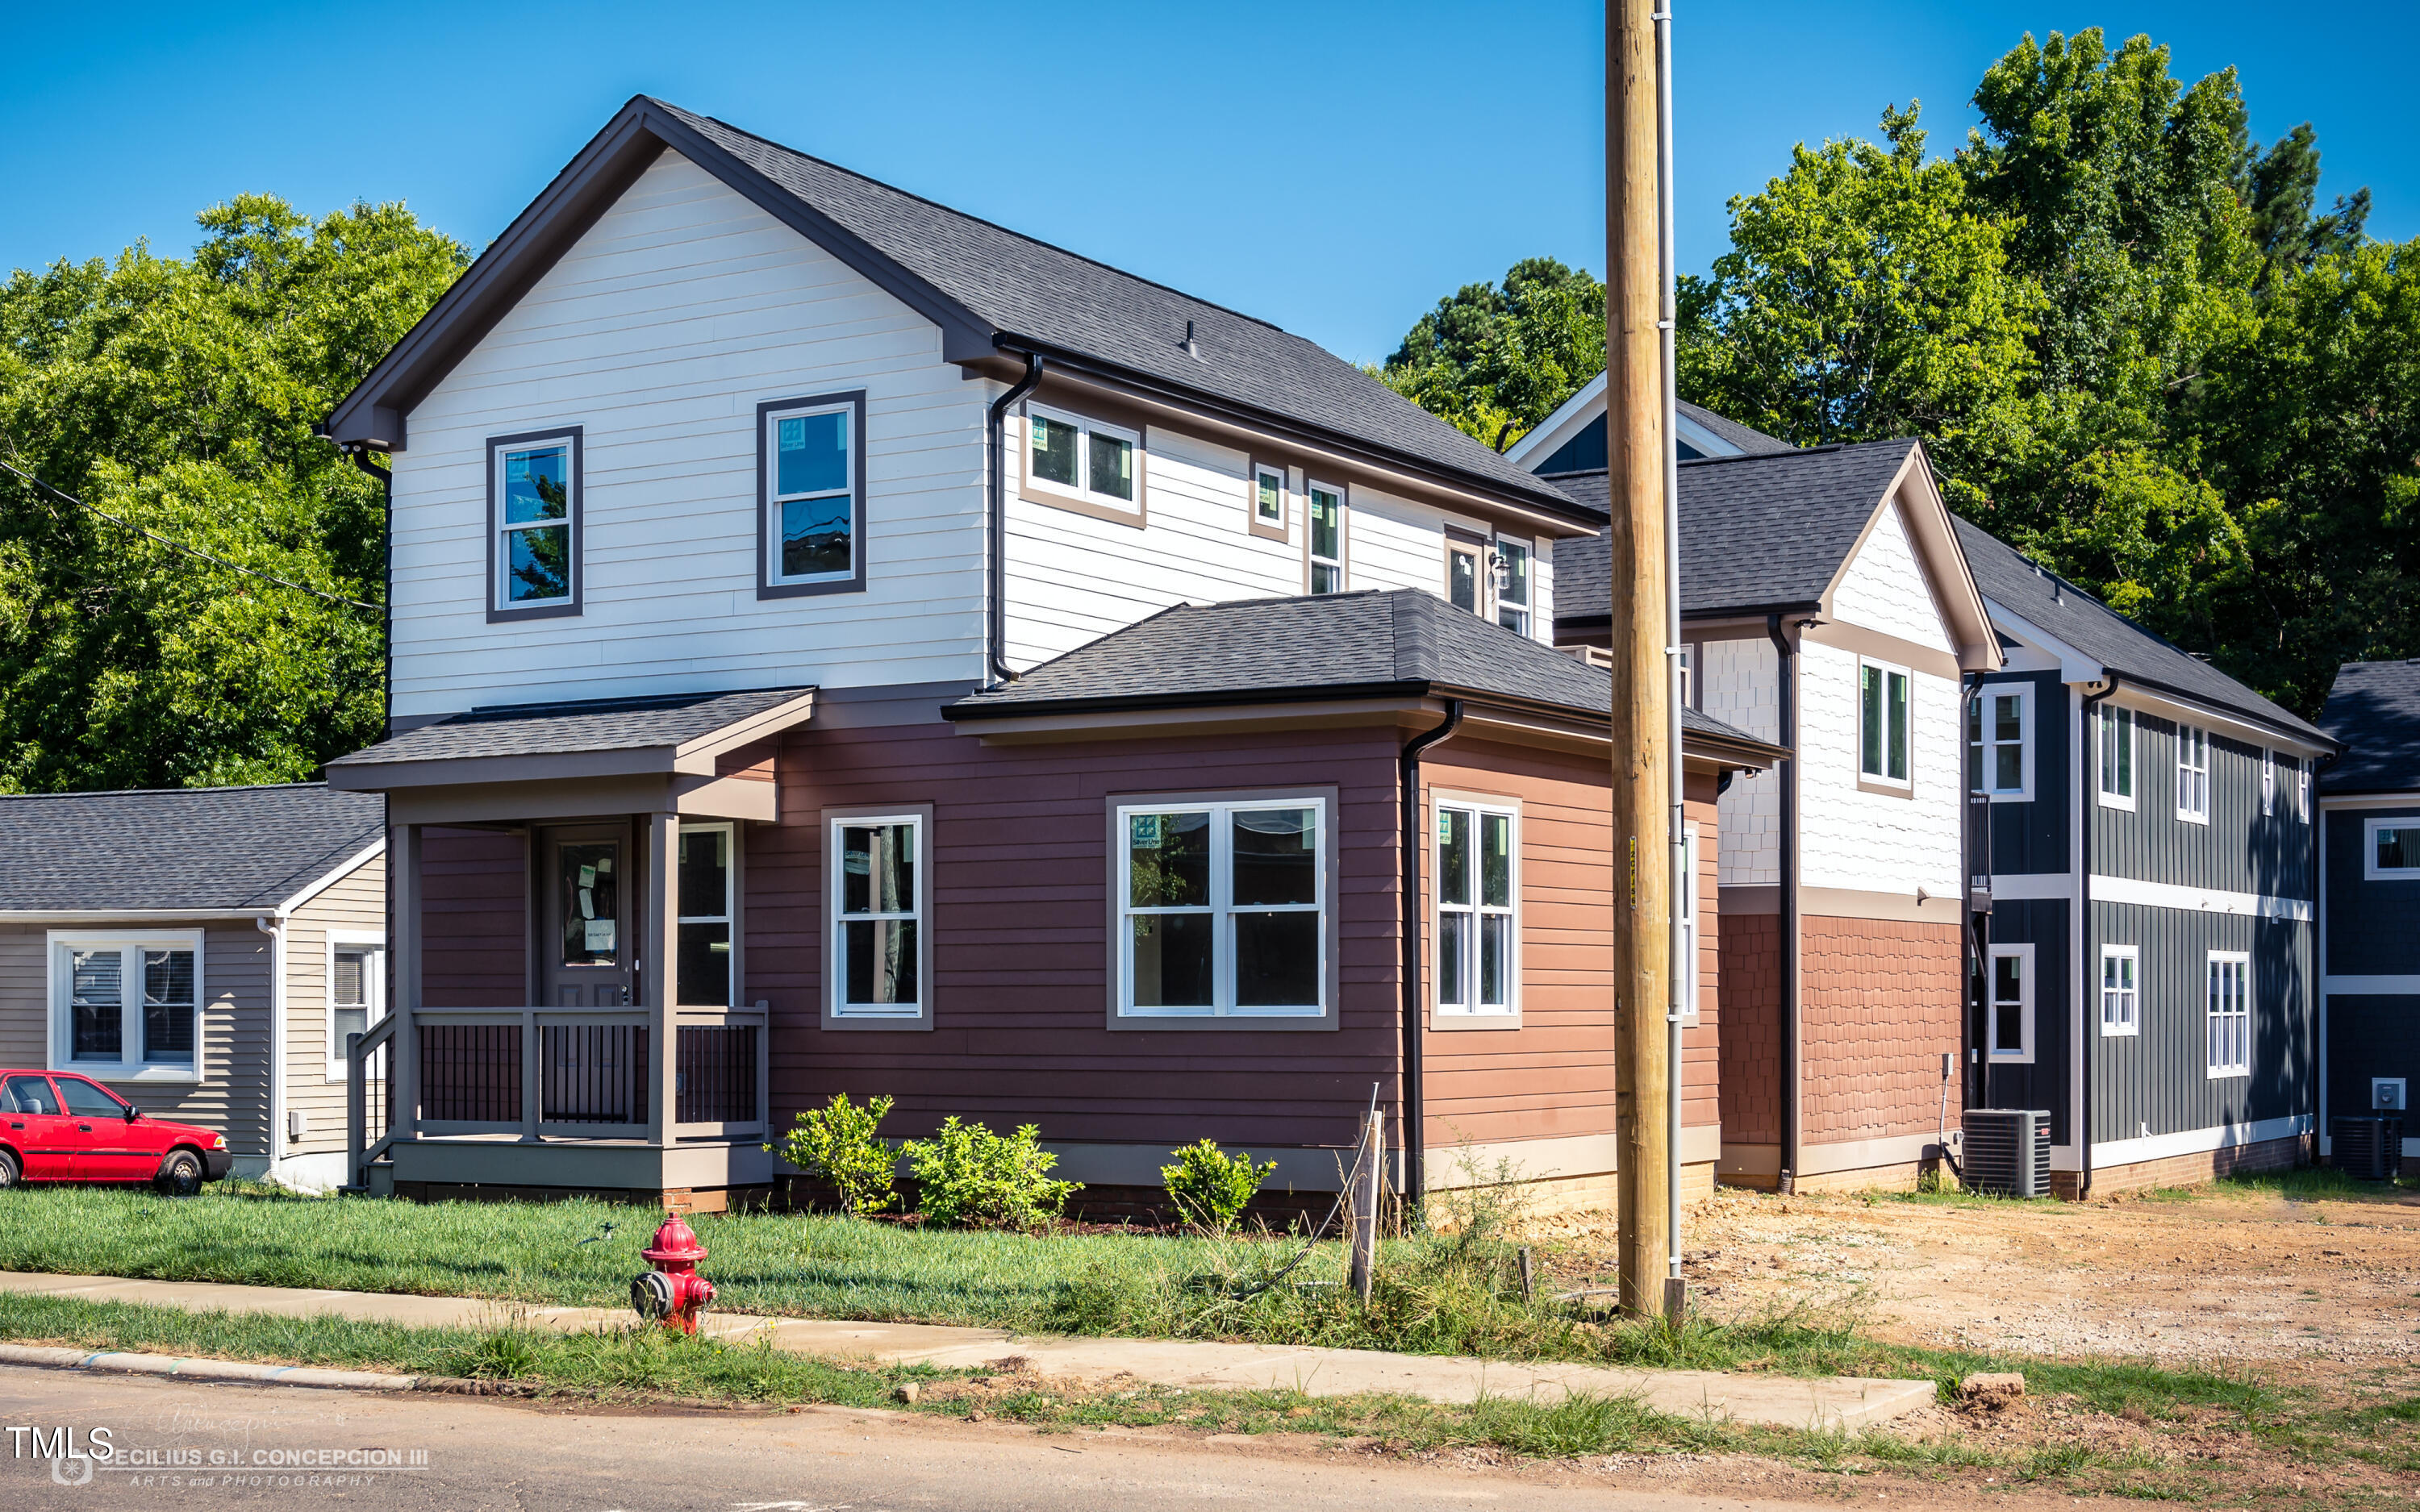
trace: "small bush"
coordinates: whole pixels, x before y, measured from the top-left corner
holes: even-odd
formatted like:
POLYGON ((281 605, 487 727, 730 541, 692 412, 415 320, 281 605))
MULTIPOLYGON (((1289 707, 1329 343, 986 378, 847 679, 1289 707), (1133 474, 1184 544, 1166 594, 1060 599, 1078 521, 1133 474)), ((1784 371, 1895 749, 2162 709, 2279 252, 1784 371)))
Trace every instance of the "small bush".
POLYGON ((966 1123, 952 1115, 932 1140, 908 1140, 901 1146, 921 1188, 921 1211, 926 1221, 939 1225, 1033 1228, 1055 1217, 1081 1183, 1048 1179, 1056 1156, 1039 1148, 1037 1125, 1020 1125, 1012 1135, 998 1135, 981 1122, 966 1123))
POLYGON ((1274 1161, 1257 1166, 1248 1152, 1228 1156, 1213 1139, 1205 1138, 1171 1152, 1176 1164, 1160 1167, 1163 1182, 1182 1219, 1213 1237, 1227 1233, 1278 1164, 1274 1161))
POLYGON ((882 1211, 894 1201, 893 1178, 895 1158, 891 1145, 876 1136, 878 1126, 893 1106, 893 1098, 876 1095, 861 1106, 853 1104, 845 1093, 835 1093, 828 1106, 801 1113, 779 1146, 765 1146, 799 1169, 828 1180, 839 1191, 845 1211, 861 1216, 882 1211))

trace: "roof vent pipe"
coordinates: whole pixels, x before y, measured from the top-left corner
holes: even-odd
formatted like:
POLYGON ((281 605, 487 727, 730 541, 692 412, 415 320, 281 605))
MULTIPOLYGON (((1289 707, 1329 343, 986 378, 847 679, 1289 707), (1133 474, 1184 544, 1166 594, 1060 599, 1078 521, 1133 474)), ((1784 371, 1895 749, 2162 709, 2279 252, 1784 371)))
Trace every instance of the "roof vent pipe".
POLYGON ((1185 335, 1180 345, 1183 350, 1198 361, 1202 358, 1196 343, 1194 320, 1187 318, 1186 325, 1185 335))
POLYGON ((1023 377, 988 408, 990 457, 987 507, 987 572, 986 656, 988 685, 995 687, 1016 679, 1016 673, 1005 662, 1005 416, 1038 386, 1044 372, 1045 361, 1038 353, 1023 353, 1027 367, 1023 377))

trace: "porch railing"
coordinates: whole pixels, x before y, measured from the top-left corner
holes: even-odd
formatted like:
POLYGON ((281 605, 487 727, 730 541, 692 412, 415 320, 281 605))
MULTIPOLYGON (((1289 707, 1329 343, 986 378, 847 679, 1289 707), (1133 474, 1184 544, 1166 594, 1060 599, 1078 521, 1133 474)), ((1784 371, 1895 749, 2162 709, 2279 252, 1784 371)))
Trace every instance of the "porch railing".
MULTIPOLYGON (((418 1132, 434 1135, 518 1134, 522 1137, 646 1137, 657 1126, 651 1066, 655 1014, 645 1011, 524 1009, 422 1010, 415 1017, 418 1132)), ((670 1137, 714 1137, 761 1133, 765 1123, 766 1014, 762 1005, 752 1010, 683 1009, 675 1011, 670 1137)))
POLYGON ((346 1046, 347 1078, 348 1181, 356 1188, 366 1187, 368 1167, 384 1154, 396 1137, 396 1105, 394 1077, 388 1073, 398 1020, 390 1016, 372 1026, 367 1032, 348 1034, 346 1046))

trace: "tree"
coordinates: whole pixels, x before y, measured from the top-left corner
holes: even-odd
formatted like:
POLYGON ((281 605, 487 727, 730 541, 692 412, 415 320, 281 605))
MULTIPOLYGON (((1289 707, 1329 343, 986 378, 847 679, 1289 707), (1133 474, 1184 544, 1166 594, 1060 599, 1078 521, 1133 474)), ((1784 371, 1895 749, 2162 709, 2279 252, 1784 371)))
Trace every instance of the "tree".
MULTIPOLYGON (((124 522, 337 598, 382 604, 384 524, 378 487, 311 430, 467 265, 465 250, 396 206, 358 205, 313 223, 275 197, 248 195, 199 216, 203 238, 190 261, 158 257, 139 244, 116 259, 16 271, 0 290, 0 456, 124 522)), ((379 736, 383 714, 381 615, 201 561, 0 475, 0 791, 239 783, 308 779, 322 762, 379 736)))
POLYGON ((1391 387, 1498 451, 1534 426, 1606 366, 1606 325, 1605 288, 1584 270, 1573 270, 1551 258, 1528 258, 1513 264, 1501 283, 1468 284, 1419 318, 1377 375, 1391 387))

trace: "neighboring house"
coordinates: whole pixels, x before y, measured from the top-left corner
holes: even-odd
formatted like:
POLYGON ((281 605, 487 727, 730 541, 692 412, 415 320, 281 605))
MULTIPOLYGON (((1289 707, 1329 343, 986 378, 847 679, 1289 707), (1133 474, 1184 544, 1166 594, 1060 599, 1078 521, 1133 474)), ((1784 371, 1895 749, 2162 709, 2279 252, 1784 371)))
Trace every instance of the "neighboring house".
POLYGON ((2338 763, 2322 768, 2319 787, 2321 821, 2320 1120, 2321 1154, 2329 1154, 2334 1117, 2398 1111, 2404 1119, 2403 1167, 2408 1174, 2420 1165, 2420 1121, 2412 1119, 2411 1094, 2420 1084, 2420 659, 2347 664, 2340 669, 2319 721, 2328 734, 2348 748, 2338 763))
POLYGON ((74 1071, 104 1083, 147 1112, 224 1132, 238 1173, 315 1190, 340 1183, 346 1161, 343 1035, 377 1020, 384 971, 383 806, 378 798, 314 784, 0 796, 0 1066, 74 1071))
MULTIPOLYGON (((1680 419, 1681 594, 1689 700, 1694 707, 1794 751, 1775 778, 1734 783, 1720 800, 1722 1179, 1788 1189, 1906 1182, 1937 1159, 1942 1127, 1959 1120, 1969 946, 1959 727, 1962 678, 1999 667, 1999 648, 1919 442, 1909 440, 1798 449, 1686 405, 1680 419)), ((1600 378, 1508 453, 1606 517, 1603 383, 1600 378)), ((1606 546, 1588 539, 1559 550, 1556 638, 1566 645, 1605 645, 1609 633, 1606 546)))
MULTIPOLYGON (((391 738, 329 766, 336 786, 389 795, 396 881, 398 1095, 363 1158, 398 1190, 610 1188, 706 1208, 773 1177, 765 1134, 834 1090, 900 1097, 892 1133, 929 1131, 946 1114, 1041 1126, 1067 1175, 1107 1189, 1152 1187, 1171 1147, 1206 1134, 1279 1162, 1279 1185, 1330 1191, 1364 1108, 1389 1112, 1408 1191, 1447 1176, 1456 1146, 1595 1192, 1611 1167, 1607 675, 1552 648, 1555 545, 1596 531, 1591 511, 1302 339, 644 97, 627 106, 330 418, 336 441, 393 454, 391 738)), ((1720 784, 1779 755, 1772 742, 1701 717, 1684 753, 1706 848, 1720 784)), ((1714 1024, 1693 1030, 1701 1168, 1711 1169, 1714 1024)), ((1714 895, 1693 923, 1714 960, 1714 895)))

